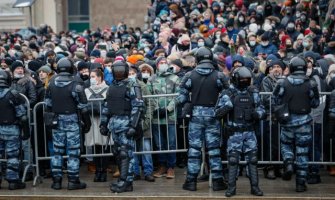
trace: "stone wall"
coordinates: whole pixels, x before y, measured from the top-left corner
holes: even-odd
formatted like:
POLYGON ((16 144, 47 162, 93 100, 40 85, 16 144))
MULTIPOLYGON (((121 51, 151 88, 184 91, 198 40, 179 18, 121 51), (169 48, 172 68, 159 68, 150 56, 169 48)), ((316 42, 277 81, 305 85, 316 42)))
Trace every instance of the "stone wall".
POLYGON ((143 27, 144 23, 144 17, 147 12, 147 7, 151 0, 90 0, 90 24, 92 31, 98 27, 103 28, 107 26, 108 28, 112 25, 116 25, 123 20, 129 27, 134 27, 136 26, 143 27))

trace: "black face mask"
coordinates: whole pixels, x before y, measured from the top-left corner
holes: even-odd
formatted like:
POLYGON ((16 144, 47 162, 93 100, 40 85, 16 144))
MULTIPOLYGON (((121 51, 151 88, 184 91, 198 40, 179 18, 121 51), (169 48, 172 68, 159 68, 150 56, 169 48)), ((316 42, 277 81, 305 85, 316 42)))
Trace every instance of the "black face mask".
POLYGON ((185 51, 189 49, 189 45, 186 45, 178 44, 178 49, 183 50, 181 51, 185 51))
POLYGON ((52 65, 55 61, 53 58, 49 58, 51 59, 47 59, 47 62, 52 65))
POLYGON ((89 79, 89 75, 84 74, 80 74, 80 78, 84 81, 88 80, 89 79))

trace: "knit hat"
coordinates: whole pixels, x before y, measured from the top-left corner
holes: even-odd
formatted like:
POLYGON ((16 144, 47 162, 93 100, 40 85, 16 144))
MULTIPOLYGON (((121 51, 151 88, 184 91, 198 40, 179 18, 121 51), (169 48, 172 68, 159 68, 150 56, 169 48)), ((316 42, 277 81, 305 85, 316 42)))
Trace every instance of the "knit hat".
POLYGON ((130 64, 135 65, 138 61, 143 60, 144 60, 144 57, 141 55, 132 55, 127 58, 127 62, 132 63, 130 64))
POLYGON ((80 61, 77 66, 78 71, 80 71, 84 69, 89 69, 89 67, 88 63, 84 62, 85 61, 80 61))
POLYGON ((33 60, 28 63, 28 68, 33 71, 36 71, 41 68, 42 64, 42 63, 36 60, 33 60))
POLYGON ((14 61, 11 66, 11 71, 14 72, 16 68, 20 67, 25 68, 22 62, 17 60, 18 61, 14 61))
POLYGON ((303 34, 299 34, 297 38, 297 40, 303 40, 304 39, 304 35, 303 34))
POLYGON ((274 65, 278 65, 283 69, 281 70, 285 70, 285 66, 286 68, 285 64, 280 60, 279 59, 271 61, 269 65, 271 66, 269 67, 273 67, 274 65))
POLYGON ((46 72, 44 73, 50 74, 52 72, 51 68, 47 65, 45 65, 41 67, 37 70, 38 74, 40 71, 46 72))
POLYGON ((91 57, 96 57, 96 58, 100 57, 101 54, 100 51, 101 50, 96 49, 92 50, 92 52, 90 54, 91 57))
POLYGON ((12 59, 7 57, 7 58, 2 59, 1 62, 2 63, 6 63, 6 65, 10 67, 12 65, 13 61, 12 59))
POLYGON ((183 65, 181 60, 179 59, 175 59, 177 60, 174 60, 170 63, 177 66, 181 68, 183 68, 183 65))
POLYGON ((124 61, 125 59, 121 56, 116 56, 115 60, 114 61, 114 62, 119 61, 124 61))
POLYGON ((155 62, 156 66, 158 66, 161 61, 166 60, 167 60, 167 58, 162 56, 161 56, 157 58, 155 62))

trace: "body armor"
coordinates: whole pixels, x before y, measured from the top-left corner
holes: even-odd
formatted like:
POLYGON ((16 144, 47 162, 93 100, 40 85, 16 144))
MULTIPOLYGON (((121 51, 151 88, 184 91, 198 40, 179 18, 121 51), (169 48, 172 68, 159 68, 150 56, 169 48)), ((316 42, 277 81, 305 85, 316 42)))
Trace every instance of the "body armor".
POLYGON ((108 90, 106 99, 107 103, 107 107, 110 115, 130 115, 131 113, 131 102, 129 98, 127 98, 127 89, 128 89, 126 85, 120 85, 122 86, 115 85, 111 85, 108 90))
POLYGON ((53 105, 52 108, 52 112, 56 113, 57 114, 73 114, 77 112, 77 106, 74 97, 73 98, 72 93, 75 83, 74 81, 68 85, 64 87, 57 87, 53 81, 50 85, 51 96, 53 105))
POLYGON ((290 114, 308 114, 311 112, 310 99, 309 95, 310 87, 310 82, 306 80, 303 84, 299 85, 294 85, 292 84, 286 79, 284 83, 285 91, 284 97, 283 98, 283 102, 288 102, 289 110, 290 114))

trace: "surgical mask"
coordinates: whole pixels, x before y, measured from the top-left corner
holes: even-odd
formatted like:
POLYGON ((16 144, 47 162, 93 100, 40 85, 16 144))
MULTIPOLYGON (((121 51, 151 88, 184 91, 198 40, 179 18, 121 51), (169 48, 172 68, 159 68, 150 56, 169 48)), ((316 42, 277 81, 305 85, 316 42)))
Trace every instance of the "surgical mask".
POLYGON ((135 35, 138 37, 140 37, 141 33, 139 32, 135 32, 135 35))
POLYGON ((300 18, 301 14, 300 12, 296 12, 296 17, 299 18, 300 18))
POLYGON ((244 17, 239 17, 239 22, 243 22, 244 21, 244 17))
POLYGON ((55 60, 53 59, 48 59, 47 61, 49 64, 53 64, 55 60))
POLYGON ((214 29, 216 27, 212 24, 210 24, 209 27, 209 29, 214 29))
POLYGON ((90 62, 93 63, 94 63, 95 59, 90 59, 90 62))
POLYGON ((221 34, 216 34, 215 36, 217 39, 220 38, 221 34))
POLYGON ((147 79, 150 78, 150 73, 142 73, 142 77, 143 79, 147 79))
POLYGON ((302 22, 305 22, 306 20, 306 16, 301 16, 301 18, 300 18, 302 22))
POLYGON ((144 49, 145 53, 147 53, 151 50, 150 49, 149 47, 145 47, 144 49))
POLYGON ((110 72, 112 71, 111 68, 111 67, 106 67, 106 69, 109 73, 110 72))
POLYGON ((249 41, 250 46, 252 46, 252 47, 256 45, 256 41, 249 41))
POLYGON ((161 73, 163 73, 167 71, 169 67, 169 65, 167 64, 161 64, 160 66, 159 64, 158 71, 161 73))
POLYGON ((90 85, 93 86, 97 85, 97 80, 95 78, 91 78, 90 81, 90 85))
POLYGON ((136 75, 129 75, 128 78, 129 79, 132 81, 135 81, 136 79, 136 75))
POLYGON ((198 47, 203 47, 204 46, 204 42, 198 42, 198 47))
POLYGON ((267 46, 269 43, 269 41, 262 41, 261 44, 263 46, 267 46))
POLYGON ((24 74, 14 74, 14 78, 19 79, 24 77, 24 74))
POLYGON ((305 48, 308 47, 309 47, 309 42, 305 41, 304 40, 303 45, 305 48))

